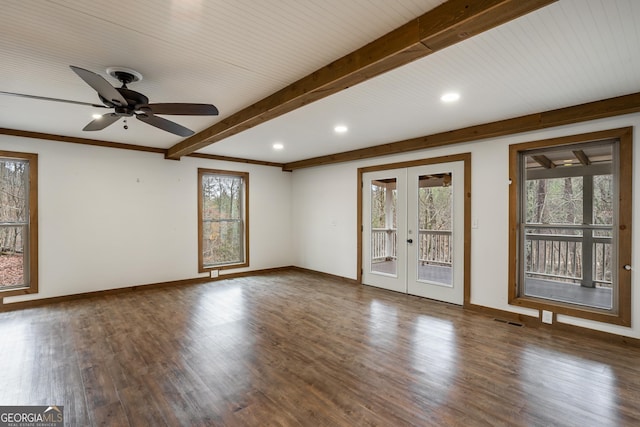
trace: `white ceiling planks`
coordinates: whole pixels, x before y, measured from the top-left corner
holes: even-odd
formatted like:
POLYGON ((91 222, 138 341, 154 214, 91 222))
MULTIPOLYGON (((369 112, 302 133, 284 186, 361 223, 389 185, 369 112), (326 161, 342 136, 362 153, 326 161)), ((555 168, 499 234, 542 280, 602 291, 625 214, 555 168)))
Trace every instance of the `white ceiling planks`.
MULTIPOLYGON (((196 131, 203 129, 396 28, 443 2, 430 0, 398 0, 302 1, 296 0, 182 1, 28 1, 4 0, 0 24, 0 90, 97 103, 96 94, 67 67, 72 64, 103 74, 107 66, 125 66, 142 72, 144 80, 129 86, 157 102, 203 102, 216 104, 222 114, 218 117, 167 117, 196 131)), ((203 153, 283 163, 385 143, 640 91, 640 2, 633 0, 563 0, 434 54, 199 150, 203 153), (438 98, 446 90, 459 90, 462 97, 456 105, 443 105, 438 98), (332 127, 339 122, 347 124, 351 130, 345 135, 334 135, 332 127), (271 146, 276 141, 284 143, 284 150, 274 151, 271 146)), ((0 96, 0 127, 168 148, 182 139, 134 120, 127 131, 117 124, 98 132, 82 132, 82 127, 91 120, 91 108, 79 106, 0 96)))
POLYGON ((292 143, 285 153, 271 153, 268 160, 308 158, 427 135, 445 131, 598 100, 640 91, 640 38, 636 38, 640 20, 640 1, 563 0, 547 7, 412 63, 250 130, 216 143, 199 151, 230 155, 244 149, 245 155, 267 147, 267 141, 284 138, 292 143), (462 97, 456 105, 443 105, 438 98, 446 90, 459 90, 462 97), (351 129, 349 136, 331 134, 332 123, 339 120, 348 123, 351 129), (616 31, 608 30, 614 24, 616 31))

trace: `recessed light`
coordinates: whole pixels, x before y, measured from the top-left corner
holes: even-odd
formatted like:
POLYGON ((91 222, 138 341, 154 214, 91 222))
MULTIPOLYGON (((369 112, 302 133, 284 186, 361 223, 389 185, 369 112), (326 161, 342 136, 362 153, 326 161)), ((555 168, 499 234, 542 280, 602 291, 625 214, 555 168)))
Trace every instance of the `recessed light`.
POLYGON ((92 115, 93 119, 98 119, 102 117, 102 115, 100 114, 96 114, 98 113, 92 115))
POLYGON ((348 131, 348 127, 344 125, 338 125, 334 127, 334 131, 337 133, 345 133, 348 131))
POLYGON ((282 150, 284 147, 285 146, 281 143, 274 143, 272 146, 274 150, 282 150))
POLYGON ((440 98, 442 102, 451 103, 449 102, 454 102, 460 99, 460 94, 458 93, 452 92, 451 92, 443 94, 440 98))

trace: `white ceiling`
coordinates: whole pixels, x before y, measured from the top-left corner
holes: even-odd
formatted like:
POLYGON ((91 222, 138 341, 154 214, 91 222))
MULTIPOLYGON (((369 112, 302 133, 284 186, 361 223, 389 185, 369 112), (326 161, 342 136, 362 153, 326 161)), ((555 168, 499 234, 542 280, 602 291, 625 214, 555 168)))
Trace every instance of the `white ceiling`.
MULTIPOLYGON (((3 0, 0 22, 0 90, 94 103, 99 102, 96 93, 68 68, 73 65, 95 71, 117 86, 105 71, 108 66, 124 66, 141 72, 145 79, 129 87, 148 96, 151 102, 187 102, 214 103, 222 113, 217 117, 165 116, 198 132, 396 28, 442 3, 438 0, 260 0, 88 1, 81 0, 45 1, 3 0)), ((512 117, 584 103, 640 91, 640 0, 561 0, 556 3, 436 53, 199 150, 204 153, 283 163, 392 142, 512 117), (459 90, 462 99, 447 106, 438 99, 447 90, 459 90), (349 133, 336 135, 332 128, 339 123, 349 126, 349 133), (281 142, 286 147, 279 152, 272 149, 273 142, 281 142)), ((94 108, 0 95, 0 127, 164 148, 172 146, 183 139, 130 118, 125 131, 121 121, 98 133, 81 130, 91 119, 94 108)))

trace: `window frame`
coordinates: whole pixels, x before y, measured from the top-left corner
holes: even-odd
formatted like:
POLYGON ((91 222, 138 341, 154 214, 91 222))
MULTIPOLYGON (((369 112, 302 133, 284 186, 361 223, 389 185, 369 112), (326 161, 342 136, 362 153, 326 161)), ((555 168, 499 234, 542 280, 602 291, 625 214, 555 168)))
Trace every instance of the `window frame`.
POLYGON ((631 326, 631 271, 622 267, 626 265, 632 265, 632 211, 633 127, 621 128, 570 136, 509 145, 509 175, 510 179, 509 196, 509 273, 508 304, 541 310, 545 310, 560 314, 591 320, 625 326, 631 326), (614 295, 613 307, 618 310, 606 310, 528 296, 520 295, 519 279, 520 265, 520 205, 521 177, 519 160, 521 152, 542 148, 549 148, 580 143, 586 143, 612 139, 619 140, 618 185, 618 204, 617 221, 613 221, 617 228, 617 247, 618 255, 617 278, 617 290, 614 295))
POLYGON ((201 273, 219 270, 243 268, 249 266, 249 172, 243 172, 214 169, 198 168, 198 265, 198 271, 201 273), (203 247, 204 249, 203 232, 203 209, 204 205, 202 183, 204 175, 228 176, 241 178, 243 183, 242 212, 243 246, 244 258, 243 262, 223 264, 208 266, 204 264, 203 247))
POLYGON ((24 256, 24 261, 27 265, 26 269, 28 273, 27 283, 21 287, 12 287, 5 290, 0 289, 0 299, 9 296, 38 293, 38 281, 38 210, 38 155, 34 153, 17 152, 0 150, 0 159, 13 159, 27 162, 29 171, 27 187, 28 195, 28 222, 26 226, 27 236, 25 240, 26 248, 24 256))

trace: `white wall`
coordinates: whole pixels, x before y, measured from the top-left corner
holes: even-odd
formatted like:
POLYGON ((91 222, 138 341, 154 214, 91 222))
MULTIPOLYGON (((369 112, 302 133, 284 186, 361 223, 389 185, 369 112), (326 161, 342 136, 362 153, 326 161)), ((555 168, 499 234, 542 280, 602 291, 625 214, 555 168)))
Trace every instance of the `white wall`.
POLYGON ((37 153, 39 165, 39 294, 4 298, 6 303, 199 277, 197 259, 197 171, 198 167, 250 172, 250 268, 228 272, 254 270, 292 265, 291 236, 291 174, 272 167, 189 158, 178 161, 166 160, 159 154, 38 140, 0 135, 0 150, 37 153))
MULTIPOLYGON (((472 230, 471 301, 475 304, 508 311, 537 315, 535 310, 510 306, 507 302, 508 182, 508 144, 635 125, 634 143, 639 141, 640 113, 541 131, 379 158, 300 170, 290 174, 271 167, 189 158, 171 162, 157 154, 4 136, 0 136, 0 150, 39 153, 39 294, 5 298, 6 303, 198 277, 197 264, 197 167, 250 172, 250 267, 244 271, 292 265, 355 279, 357 270, 357 167, 468 152, 472 152, 472 217, 477 218, 479 227, 472 230)), ((558 317, 559 321, 640 339, 640 292, 632 289, 632 328, 627 328, 563 316, 558 317)), ((634 223, 640 228, 639 174, 634 172, 634 223)), ((640 246, 635 232, 633 242, 633 266, 640 266, 640 246)), ((638 164, 639 151, 636 146, 633 165, 638 164)))
POLYGON ((355 278, 357 241, 356 191, 357 168, 351 164, 339 164, 334 166, 313 168, 293 172, 294 180, 292 193, 293 205, 293 217, 292 232, 296 266, 345 277, 355 278))
MULTIPOLYGON (((293 230, 295 253, 295 265, 332 274, 355 279, 357 271, 356 225, 357 193, 357 168, 367 166, 468 152, 472 152, 472 217, 477 218, 479 227, 472 230, 471 264, 471 303, 492 308, 538 316, 538 311, 508 305, 507 285, 508 271, 508 148, 510 144, 630 126, 635 126, 634 139, 634 175, 633 192, 635 229, 640 229, 640 205, 639 201, 640 181, 636 166, 640 155, 637 143, 640 139, 640 113, 516 135, 366 160, 293 171, 293 230)), ((562 316, 557 317, 559 321, 617 334, 640 338, 640 292, 632 289, 632 327, 628 328, 562 316)), ((633 233, 633 265, 640 267, 640 242, 633 233)), ((634 272, 632 288, 637 286, 634 272)))

